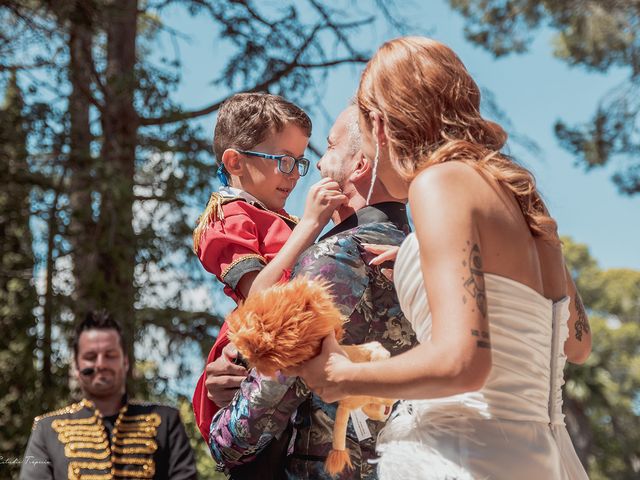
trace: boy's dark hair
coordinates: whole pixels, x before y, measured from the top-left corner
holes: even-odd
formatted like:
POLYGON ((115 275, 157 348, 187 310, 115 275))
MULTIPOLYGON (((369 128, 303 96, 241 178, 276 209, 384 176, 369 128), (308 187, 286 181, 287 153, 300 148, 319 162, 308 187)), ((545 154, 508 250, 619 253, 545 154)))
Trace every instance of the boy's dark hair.
POLYGON ((126 351, 123 340, 122 333, 122 329, 119 323, 112 317, 110 313, 105 310, 95 310, 88 312, 83 320, 76 325, 73 343, 74 359, 77 360, 79 341, 80 336, 84 331, 93 330, 115 330, 118 334, 120 345, 124 354, 126 355, 126 351))
MULTIPOLYGON (((263 142, 268 135, 281 132, 287 125, 294 125, 300 128, 305 136, 310 137, 312 132, 312 123, 308 115, 298 106, 277 95, 256 92, 258 93, 241 93, 233 95, 223 103, 218 112, 213 141, 213 147, 217 162, 216 168, 221 167, 217 174, 223 175, 229 180, 228 172, 222 167, 222 158, 225 151, 230 148, 241 150, 248 150, 263 142)), ((200 241, 205 230, 216 210, 217 201, 212 196, 205 209, 198 219, 196 226, 193 232, 193 252, 198 252, 200 241)))
POLYGON ((308 115, 298 106, 277 95, 256 92, 258 93, 243 93, 235 94, 225 101, 218 111, 213 142, 213 148, 218 164, 222 162, 222 155, 226 149, 233 148, 247 150, 264 141, 267 135, 280 132, 289 124, 297 125, 308 138, 312 134, 312 123, 308 115))

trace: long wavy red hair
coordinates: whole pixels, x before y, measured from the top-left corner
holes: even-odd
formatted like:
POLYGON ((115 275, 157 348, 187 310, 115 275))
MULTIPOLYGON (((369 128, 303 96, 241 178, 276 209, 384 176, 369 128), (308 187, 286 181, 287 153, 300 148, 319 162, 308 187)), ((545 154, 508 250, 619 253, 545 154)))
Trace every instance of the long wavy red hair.
POLYGON ((555 243, 559 242, 556 223, 550 216, 537 188, 532 173, 501 152, 507 140, 507 134, 499 125, 483 118, 480 112, 480 90, 457 55, 446 45, 424 37, 402 37, 383 44, 368 63, 362 75, 357 95, 358 106, 368 122, 370 112, 376 112, 382 117, 390 149, 390 160, 402 177, 409 181, 421 170, 435 164, 455 160, 468 163, 481 173, 490 175, 514 195, 533 235, 555 243))

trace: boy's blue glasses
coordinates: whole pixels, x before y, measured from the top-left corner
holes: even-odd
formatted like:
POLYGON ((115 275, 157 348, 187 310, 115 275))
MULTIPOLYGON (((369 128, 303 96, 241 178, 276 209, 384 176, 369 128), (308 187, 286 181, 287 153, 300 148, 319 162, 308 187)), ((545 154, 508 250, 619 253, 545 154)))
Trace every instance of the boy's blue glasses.
POLYGON ((277 161, 279 171, 285 174, 290 174, 297 164, 299 174, 301 177, 306 175, 309 169, 310 161, 304 157, 296 158, 290 155, 283 154, 281 155, 272 155, 253 151, 237 150, 237 152, 245 155, 258 157, 277 161))

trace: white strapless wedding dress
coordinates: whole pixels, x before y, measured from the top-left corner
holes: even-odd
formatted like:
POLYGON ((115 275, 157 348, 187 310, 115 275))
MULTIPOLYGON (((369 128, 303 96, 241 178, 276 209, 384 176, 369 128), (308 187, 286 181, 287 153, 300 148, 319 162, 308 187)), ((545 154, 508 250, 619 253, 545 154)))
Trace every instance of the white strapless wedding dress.
MULTIPOLYGON (((478 391, 438 399, 402 402, 378 438, 378 472, 381 480, 465 480, 469 479, 512 480, 583 480, 588 478, 576 454, 565 426, 562 405, 563 368, 566 362, 564 343, 568 335, 569 297, 555 303, 525 285, 499 275, 485 274, 485 279, 492 350, 492 370, 484 387, 478 391)), ((420 267, 418 241, 412 233, 402 245, 396 260, 394 278, 402 309, 413 326, 419 341, 427 341, 431 335, 431 316, 420 267)))

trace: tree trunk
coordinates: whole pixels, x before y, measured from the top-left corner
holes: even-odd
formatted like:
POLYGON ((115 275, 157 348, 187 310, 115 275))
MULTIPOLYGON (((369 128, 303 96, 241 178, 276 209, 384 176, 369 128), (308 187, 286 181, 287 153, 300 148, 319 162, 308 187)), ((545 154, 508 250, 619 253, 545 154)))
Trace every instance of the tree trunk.
POLYGON ((90 102, 88 96, 91 95, 92 73, 93 16, 94 12, 91 2, 76 2, 69 16, 69 50, 70 54, 69 77, 72 89, 69 98, 70 132, 70 150, 68 164, 70 174, 69 191, 69 205, 71 212, 68 235, 72 250, 74 278, 73 307, 76 318, 82 318, 87 311, 98 306, 96 298, 100 283, 100 277, 96 271, 96 261, 95 242, 96 226, 93 219, 92 198, 92 173, 93 165, 90 149, 91 142, 90 121, 90 102))
MULTIPOLYGON (((0 102, 0 203, 0 355, 0 454, 6 459, 17 458, 22 455, 31 429, 31 417, 42 412, 42 394, 40 376, 33 354, 38 348, 34 308, 38 302, 34 279, 35 259, 30 228, 32 188, 24 179, 29 171, 27 144, 28 125, 23 115, 24 101, 14 72, 9 79, 4 102, 0 102)), ((9 462, 0 462, 0 470, 3 478, 18 478, 17 466, 9 462)))
POLYGON ((136 238, 133 227, 133 216, 135 159, 139 119, 134 106, 134 93, 137 87, 135 71, 138 4, 136 0, 112 0, 107 11, 107 64, 104 108, 101 118, 104 138, 101 159, 109 186, 101 191, 101 206, 97 241, 99 256, 98 269, 103 276, 104 285, 102 303, 122 324, 130 364, 134 365, 133 344, 136 331, 134 309, 136 290, 134 283, 134 270, 136 258, 136 238))
POLYGON ((55 237, 57 233, 57 226, 56 217, 57 213, 58 193, 56 193, 52 204, 49 210, 49 218, 47 224, 47 248, 45 268, 46 272, 46 281, 43 314, 43 323, 44 328, 42 344, 43 363, 42 366, 42 385, 46 407, 50 407, 50 399, 48 394, 52 389, 53 384, 52 361, 52 337, 53 315, 53 282, 55 267, 54 260, 55 237))

